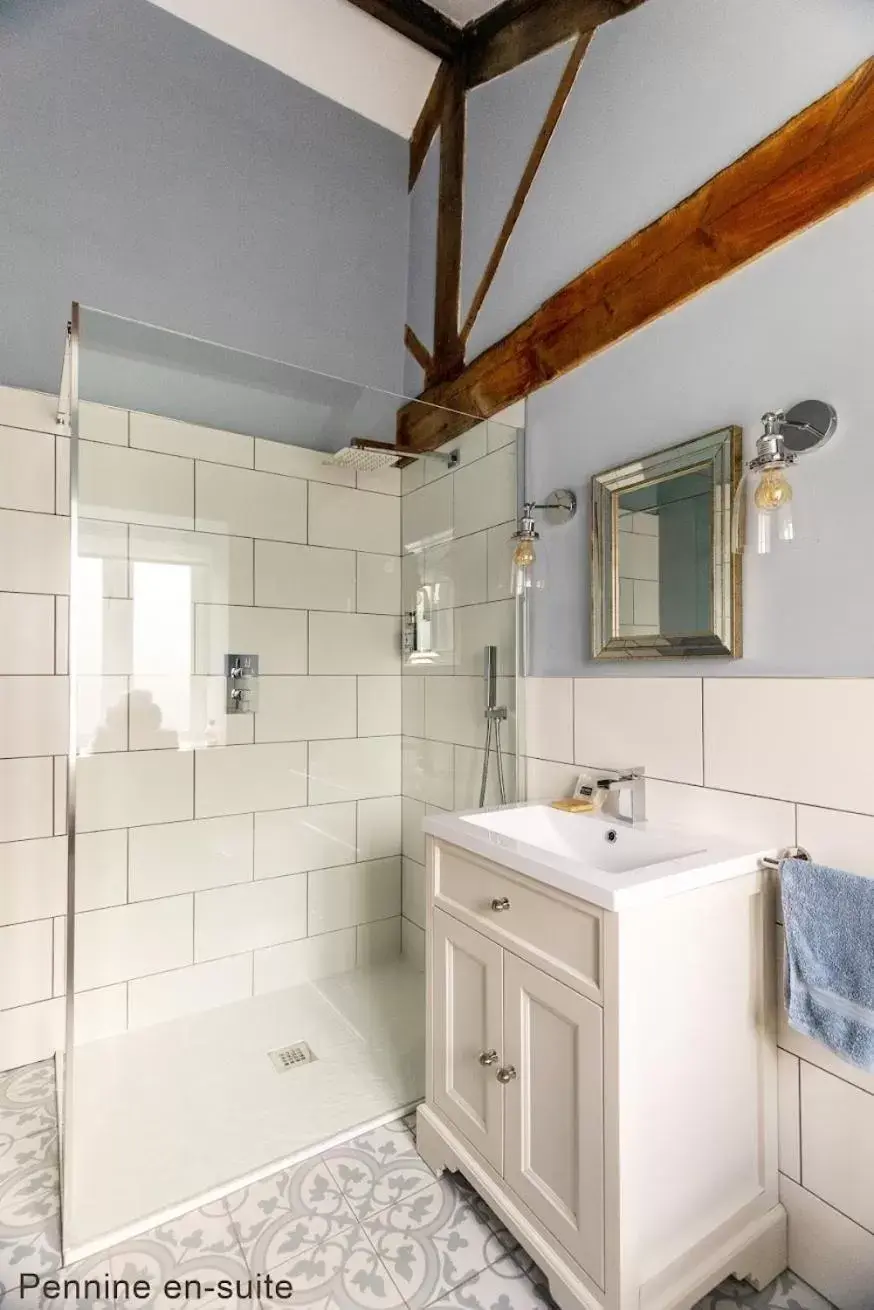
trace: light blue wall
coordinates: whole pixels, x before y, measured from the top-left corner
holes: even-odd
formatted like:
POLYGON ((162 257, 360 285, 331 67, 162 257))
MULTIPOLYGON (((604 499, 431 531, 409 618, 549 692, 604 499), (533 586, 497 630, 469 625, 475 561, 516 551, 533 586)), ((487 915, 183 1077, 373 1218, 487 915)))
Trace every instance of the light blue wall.
POLYGON ((408 146, 400 138, 142 0, 2 0, 0 21, 0 382, 49 390, 58 386, 62 329, 73 300, 359 381, 401 390, 406 282, 408 146))
POLYGON ((544 675, 874 675, 874 640, 869 603, 874 557, 871 498, 874 476, 874 386, 870 361, 874 330, 874 194, 743 269, 528 399, 527 440, 529 490, 539 500, 555 487, 571 486, 580 497, 581 511, 569 526, 543 530, 550 566, 549 589, 539 596, 534 625, 532 671, 544 675), (839 428, 830 445, 799 463, 793 477, 800 540, 768 557, 744 556, 745 656, 739 661, 593 663, 590 659, 588 542, 590 478, 605 468, 733 423, 744 428, 746 455, 750 459, 761 413, 811 396, 831 401, 839 411, 839 428))

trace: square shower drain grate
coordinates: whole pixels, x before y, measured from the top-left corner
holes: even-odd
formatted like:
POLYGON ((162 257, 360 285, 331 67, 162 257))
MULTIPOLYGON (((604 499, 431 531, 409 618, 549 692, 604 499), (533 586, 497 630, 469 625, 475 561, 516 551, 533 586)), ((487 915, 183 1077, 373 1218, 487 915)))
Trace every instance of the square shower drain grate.
POLYGON ((307 1042, 302 1041, 268 1052, 269 1056, 277 1072, 282 1073, 312 1062, 317 1058, 307 1042))

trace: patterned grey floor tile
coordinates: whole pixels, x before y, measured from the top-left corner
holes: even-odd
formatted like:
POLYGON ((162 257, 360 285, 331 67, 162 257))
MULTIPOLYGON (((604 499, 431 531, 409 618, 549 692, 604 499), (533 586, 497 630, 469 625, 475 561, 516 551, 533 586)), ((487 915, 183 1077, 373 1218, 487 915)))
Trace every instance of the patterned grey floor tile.
POLYGON ((401 1120, 352 1140, 354 1141, 326 1152, 323 1158, 342 1193, 360 1221, 434 1182, 436 1176, 417 1152, 414 1138, 401 1120))
POLYGON ((442 1295, 430 1304, 429 1310, 555 1310, 555 1304, 544 1287, 536 1285, 524 1272, 516 1260, 510 1256, 505 1256, 470 1280, 442 1295))
POLYGON ((692 1310, 834 1310, 830 1303, 792 1273, 787 1270, 765 1289, 758 1291, 749 1284, 729 1278, 701 1300, 692 1310))
POLYGON ((0 1073, 0 1155, 3 1150, 2 1142, 7 1139, 16 1140, 41 1131, 53 1131, 57 1125, 57 1115, 54 1060, 49 1060, 0 1073))
POLYGON ((401 1121, 410 1133, 415 1141, 417 1136, 417 1120, 416 1111, 414 1110, 404 1117, 402 1121, 401 1121))
POLYGON ((445 1292, 467 1280, 504 1256, 507 1249, 489 1225, 471 1206, 466 1195, 460 1192, 450 1179, 444 1178, 383 1211, 362 1225, 410 1309, 421 1310, 445 1292))
POLYGON ((109 1252, 113 1278, 128 1283, 130 1296, 121 1292, 117 1298, 120 1310, 133 1310, 137 1306, 149 1310, 169 1310, 189 1303, 205 1307, 218 1299, 220 1279, 234 1289, 238 1281, 248 1285, 249 1271, 233 1224, 222 1200, 160 1226, 146 1234, 123 1242, 109 1252), (149 1295, 145 1300, 133 1285, 138 1282, 149 1285, 149 1295), (167 1284, 172 1280, 174 1286, 168 1289, 167 1284))
POLYGON ((256 1274, 272 1270, 307 1248, 328 1240, 356 1224, 356 1218, 323 1160, 317 1157, 230 1195, 226 1200, 246 1259, 252 1272, 256 1274))
POLYGON ((0 1159, 0 1300, 3 1293, 19 1286, 22 1273, 47 1274, 61 1265, 59 1199, 60 1186, 57 1139, 55 1131, 41 1130, 36 1133, 9 1144, 0 1159))
POLYGON ((360 1227, 354 1227, 302 1252, 291 1261, 274 1271, 274 1278, 289 1280, 293 1289, 292 1300, 261 1296, 263 1310, 278 1310, 282 1307, 306 1306, 310 1310, 403 1310, 403 1301, 385 1266, 360 1227))

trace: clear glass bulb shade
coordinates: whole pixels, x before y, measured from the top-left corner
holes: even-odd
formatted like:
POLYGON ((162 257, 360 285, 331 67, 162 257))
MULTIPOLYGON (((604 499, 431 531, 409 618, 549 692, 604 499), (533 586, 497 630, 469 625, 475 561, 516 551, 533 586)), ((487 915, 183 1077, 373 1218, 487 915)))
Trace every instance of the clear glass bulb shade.
POLYGON ((545 583, 544 561, 542 543, 528 538, 514 539, 510 581, 511 595, 517 597, 542 589, 545 583))
POLYGON ((793 502, 793 487, 790 478, 794 477, 794 468, 783 467, 763 470, 745 470, 736 492, 732 512, 732 551, 739 554, 746 550, 763 555, 796 539, 796 523, 793 502))

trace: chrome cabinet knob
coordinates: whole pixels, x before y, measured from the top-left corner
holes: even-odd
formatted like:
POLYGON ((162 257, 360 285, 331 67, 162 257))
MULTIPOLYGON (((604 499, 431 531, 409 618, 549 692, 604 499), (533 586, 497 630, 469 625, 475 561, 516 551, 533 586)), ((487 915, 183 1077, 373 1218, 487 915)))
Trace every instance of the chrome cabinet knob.
POLYGON ((510 909, 510 900, 506 897, 501 897, 491 899, 491 909, 495 912, 502 912, 510 909))
POLYGON ((505 1085, 517 1078, 517 1072, 514 1066, 510 1065, 498 1069, 496 1076, 498 1082, 505 1085))
POLYGON ((482 1066, 490 1066, 498 1062, 498 1054, 496 1050, 492 1049, 482 1051, 478 1058, 479 1062, 482 1066))

